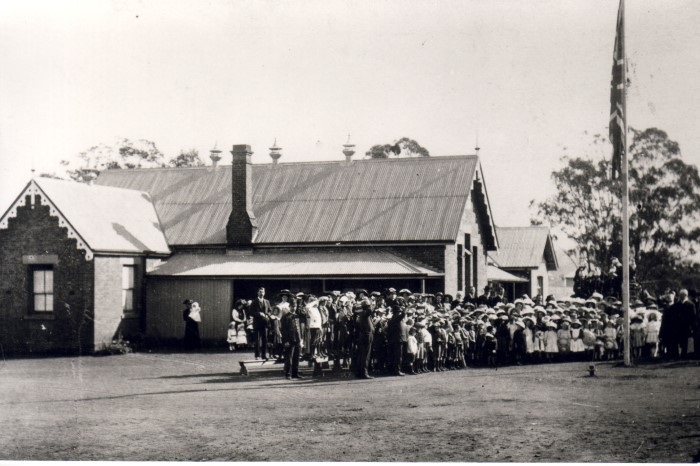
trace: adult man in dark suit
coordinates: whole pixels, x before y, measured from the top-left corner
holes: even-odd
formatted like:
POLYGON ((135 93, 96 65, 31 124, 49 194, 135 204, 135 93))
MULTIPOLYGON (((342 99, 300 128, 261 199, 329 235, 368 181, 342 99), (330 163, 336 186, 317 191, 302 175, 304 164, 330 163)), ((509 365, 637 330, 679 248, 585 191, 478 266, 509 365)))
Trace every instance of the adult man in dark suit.
MULTIPOLYGON (((681 358, 687 357, 688 353, 689 340, 693 335, 696 319, 696 311, 695 306, 692 301, 689 300, 687 289, 681 289, 679 293, 679 301, 677 305, 679 308, 679 328, 678 337, 680 345, 681 358)), ((697 347, 693 350, 697 353, 697 347)))
POLYGON ((465 296, 463 302, 466 303, 468 302, 473 304, 476 305, 477 300, 477 296, 476 289, 473 285, 469 287, 469 291, 465 296))
POLYGON ((389 347, 390 363, 390 369, 394 375, 402 376, 406 375, 402 371, 403 354, 408 340, 408 328, 404 321, 404 313, 400 306, 392 306, 392 316, 387 325, 387 339, 389 347))
POLYGON ((487 285, 484 289, 484 293, 480 296, 477 298, 477 302, 478 306, 483 304, 488 305, 489 301, 491 298, 491 287, 487 285))
POLYGON ((356 375, 358 378, 371 379, 374 378, 368 374, 368 369, 372 350, 372 346, 375 328, 372 319, 373 312, 370 301, 366 299, 361 302, 361 310, 357 318, 356 326, 358 349, 358 362, 356 366, 356 375))
POLYGON ((261 358, 267 360, 267 328, 271 311, 271 305, 269 301, 264 298, 265 294, 265 287, 259 287, 257 294, 257 298, 253 300, 250 306, 250 314, 253 319, 253 330, 255 337, 255 359, 261 358))
POLYGON ((678 301, 672 304, 664 312, 660 332, 660 339, 667 352, 667 356, 674 359, 685 358, 688 352, 688 341, 692 334, 692 329, 695 319, 695 306, 688 298, 688 291, 684 289, 679 292, 678 301))
POLYGON ((299 379, 304 378, 298 374, 302 338, 301 329, 298 318, 290 309, 285 307, 282 311, 283 313, 280 324, 280 328, 282 336, 282 341, 284 348, 284 371, 286 379, 299 379))

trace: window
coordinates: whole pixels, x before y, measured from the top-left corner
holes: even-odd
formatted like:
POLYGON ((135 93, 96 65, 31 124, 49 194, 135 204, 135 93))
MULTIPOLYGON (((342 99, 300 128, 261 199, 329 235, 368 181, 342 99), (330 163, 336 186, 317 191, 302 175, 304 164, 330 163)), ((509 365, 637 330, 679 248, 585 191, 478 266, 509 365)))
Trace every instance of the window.
POLYGON ((478 247, 474 245, 473 250, 472 256, 473 274, 473 286, 478 289, 476 290, 478 295, 479 291, 478 272, 478 247))
POLYGON ((544 289, 544 280, 543 276, 538 276, 537 279, 537 287, 538 287, 537 291, 537 295, 540 295, 538 296, 543 297, 544 289))
POLYGON ((135 265, 122 265, 122 304, 124 312, 134 312, 134 297, 135 269, 135 265))
POLYGON ((457 291, 463 291, 463 246, 459 243, 457 246, 457 291))
POLYGON ((31 268, 32 292, 33 299, 32 308, 34 312, 54 312, 54 275, 52 266, 41 266, 31 268))
POLYGON ((473 285, 472 280, 472 258, 470 254, 472 250, 471 241, 471 234, 464 234, 464 246, 466 254, 465 259, 464 269, 465 273, 465 287, 468 288, 473 285))

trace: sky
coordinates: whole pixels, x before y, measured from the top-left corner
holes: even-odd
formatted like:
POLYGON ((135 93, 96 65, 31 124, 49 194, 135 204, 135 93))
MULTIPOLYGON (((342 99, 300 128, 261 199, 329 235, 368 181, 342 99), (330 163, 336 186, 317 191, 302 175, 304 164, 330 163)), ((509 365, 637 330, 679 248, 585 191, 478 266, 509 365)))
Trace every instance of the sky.
MULTIPOLYGON (((532 214, 528 203, 554 194, 550 173, 561 166, 561 155, 586 155, 594 133, 607 134, 612 57, 618 0, 441 1, 175 1, 56 1, 0 0, 0 210, 5 211, 31 177, 32 167, 38 172, 60 172, 59 160, 72 158, 95 144, 111 144, 121 138, 151 140, 169 158, 194 147, 205 159, 213 146, 229 151, 232 144, 251 144, 254 163, 270 163, 269 150, 275 138, 282 149, 282 162, 343 159, 342 146, 350 134, 359 158, 374 144, 390 143, 405 136, 416 140, 434 155, 472 154, 477 141, 495 221, 498 226, 528 225, 532 214)), ((626 0, 627 51, 631 84, 628 96, 628 124, 636 128, 659 127, 680 144, 685 162, 700 164, 700 9, 695 0, 626 0)))

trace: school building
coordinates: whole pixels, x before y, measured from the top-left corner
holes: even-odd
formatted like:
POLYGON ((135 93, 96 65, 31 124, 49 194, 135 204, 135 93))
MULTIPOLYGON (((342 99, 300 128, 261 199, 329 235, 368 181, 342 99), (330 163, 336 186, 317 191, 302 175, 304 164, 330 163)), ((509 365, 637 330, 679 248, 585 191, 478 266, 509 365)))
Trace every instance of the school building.
POLYGON ((269 163, 252 163, 254 156, 249 145, 233 145, 230 165, 220 164, 220 151, 211 151, 212 165, 206 167, 104 170, 91 185, 41 178, 32 179, 0 220, 0 293, 0 343, 6 353, 88 353, 107 345, 118 336, 156 346, 171 344, 183 337, 182 301, 187 298, 198 300, 204 312, 200 330, 203 340, 222 341, 235 298, 252 299, 258 286, 265 286, 271 296, 283 288, 311 293, 365 289, 381 291, 390 286, 418 292, 444 291, 453 294, 474 286, 482 290, 488 281, 487 256, 499 249, 499 234, 494 224, 483 172, 477 155, 386 159, 353 159, 354 147, 348 143, 338 161, 282 163, 276 147, 269 163))

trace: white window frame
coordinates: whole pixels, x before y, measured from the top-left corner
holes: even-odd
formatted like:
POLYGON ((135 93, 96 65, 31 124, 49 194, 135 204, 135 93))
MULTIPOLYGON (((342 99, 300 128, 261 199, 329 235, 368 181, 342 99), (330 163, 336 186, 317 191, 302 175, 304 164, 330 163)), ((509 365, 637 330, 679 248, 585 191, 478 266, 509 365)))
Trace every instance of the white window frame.
POLYGON ((132 264, 122 264, 122 309, 124 313, 133 313, 137 312, 135 304, 135 292, 136 270, 136 265, 132 264), (129 276, 124 274, 129 270, 131 270, 130 278, 132 283, 127 283, 129 276), (128 307, 129 301, 126 296, 131 296, 130 303, 130 307, 128 307))
POLYGON ((45 314, 54 312, 55 308, 55 276, 53 266, 49 265, 31 266, 31 294, 32 298, 31 305, 31 309, 32 313, 45 314))

